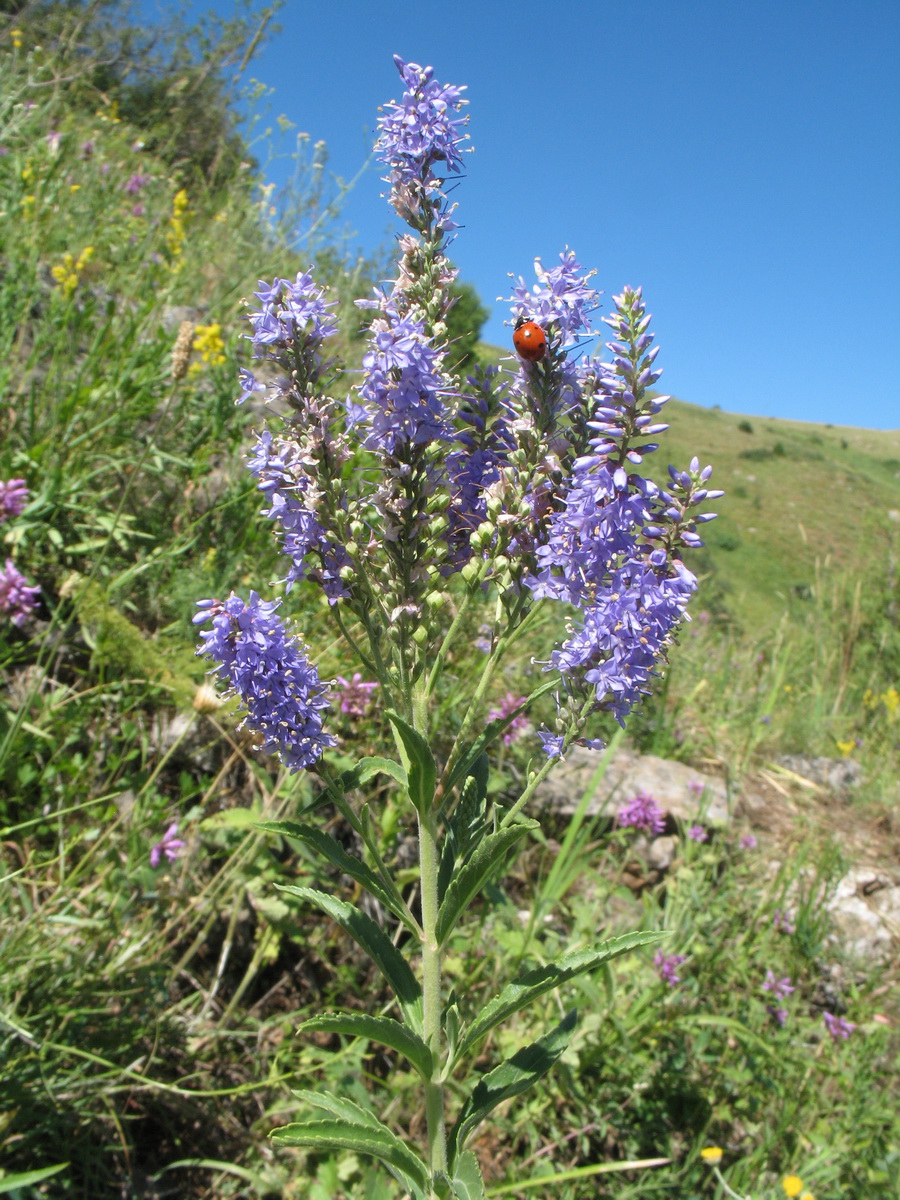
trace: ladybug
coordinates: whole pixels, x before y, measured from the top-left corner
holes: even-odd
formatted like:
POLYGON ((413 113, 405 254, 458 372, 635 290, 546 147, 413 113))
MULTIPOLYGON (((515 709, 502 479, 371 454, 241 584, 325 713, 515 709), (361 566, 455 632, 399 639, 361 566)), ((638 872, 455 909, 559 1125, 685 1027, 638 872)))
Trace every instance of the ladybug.
POLYGON ((529 362, 536 362, 543 358, 547 348, 547 340, 545 331, 534 321, 521 316, 517 320, 513 335, 513 340, 515 348, 520 357, 529 362))

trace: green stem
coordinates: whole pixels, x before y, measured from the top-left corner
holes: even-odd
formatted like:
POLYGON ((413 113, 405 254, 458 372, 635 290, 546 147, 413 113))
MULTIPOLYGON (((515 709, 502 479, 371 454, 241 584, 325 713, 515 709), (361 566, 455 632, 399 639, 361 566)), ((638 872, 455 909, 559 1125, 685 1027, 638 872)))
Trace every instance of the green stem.
POLYGON ((431 1049, 434 1061, 433 1077, 425 1084, 425 1098, 430 1167, 434 1171, 447 1171, 447 1148, 444 1107, 442 1044, 441 950, 436 935, 438 908, 438 875, 439 861, 436 816, 432 811, 419 815, 419 833, 421 878, 420 882, 423 937, 423 1027, 424 1039, 431 1049))

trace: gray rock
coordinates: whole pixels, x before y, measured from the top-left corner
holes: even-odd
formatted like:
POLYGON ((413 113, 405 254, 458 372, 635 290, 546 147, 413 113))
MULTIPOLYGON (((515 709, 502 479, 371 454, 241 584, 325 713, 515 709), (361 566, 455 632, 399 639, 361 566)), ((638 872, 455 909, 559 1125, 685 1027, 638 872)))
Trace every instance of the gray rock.
POLYGON ((650 843, 647 854, 647 860, 650 867, 661 872, 668 871, 674 861, 678 848, 679 843, 677 838, 673 836, 662 836, 656 838, 650 843))
POLYGON ((858 762, 850 758, 834 759, 820 756, 786 755, 775 760, 778 764, 794 774, 827 790, 838 795, 843 795, 858 786, 862 778, 861 768, 858 762))
POLYGON ((566 816, 575 812, 588 788, 593 792, 587 811, 592 815, 603 812, 613 817, 617 808, 631 799, 640 791, 650 794, 662 809, 681 821, 718 825, 728 823, 730 816, 727 789, 721 780, 680 763, 622 748, 616 751, 601 777, 596 776, 603 757, 601 753, 576 746, 569 751, 566 757, 537 790, 534 803, 566 816))
POLYGON ((834 894, 827 904, 836 930, 837 939, 851 956, 868 962, 889 960, 894 956, 900 936, 900 885, 874 867, 858 866, 851 869, 839 882, 834 894))

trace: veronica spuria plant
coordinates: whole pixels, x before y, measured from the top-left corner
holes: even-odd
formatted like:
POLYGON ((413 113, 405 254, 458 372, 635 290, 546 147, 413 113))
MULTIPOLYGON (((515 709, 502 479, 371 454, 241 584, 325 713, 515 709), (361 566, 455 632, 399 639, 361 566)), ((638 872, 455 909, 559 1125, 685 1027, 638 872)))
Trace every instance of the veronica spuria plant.
POLYGON ((614 331, 605 360, 578 357, 599 302, 589 276, 568 249, 551 270, 537 263, 537 283, 515 286, 511 314, 539 324, 547 348, 513 373, 483 370, 461 387, 449 372, 446 321, 454 272, 446 253, 455 224, 446 184, 462 170, 465 141, 462 90, 437 83, 431 69, 396 60, 406 91, 384 110, 376 149, 387 169, 390 204, 407 224, 396 279, 361 304, 372 313, 361 379, 344 392, 328 345, 337 328, 331 302, 309 273, 260 285, 250 336, 268 384, 243 371, 243 397, 263 391, 291 410, 287 419, 259 434, 249 462, 287 561, 286 590, 303 578, 322 588, 352 665, 375 683, 393 732, 395 756, 367 757, 339 776, 328 767, 327 689, 304 647, 289 633, 274 603, 251 594, 201 602, 202 647, 246 710, 246 720, 291 771, 311 767, 357 838, 358 856, 320 829, 301 821, 270 822, 265 828, 304 842, 373 895, 386 915, 382 924, 339 896, 300 886, 285 889, 330 916, 373 958, 395 996, 395 1014, 322 1013, 301 1027, 379 1041, 407 1059, 421 1079, 428 1146, 417 1148, 367 1110, 335 1095, 303 1093, 312 1115, 273 1133, 279 1144, 374 1154, 416 1199, 483 1196, 479 1166, 466 1143, 494 1107, 536 1083, 565 1050, 575 1013, 489 1072, 472 1079, 472 1060, 491 1030, 551 990, 660 935, 649 931, 626 935, 529 970, 476 1008, 450 1000, 441 979, 447 941, 469 907, 538 824, 524 812, 539 783, 573 743, 600 744, 586 736, 591 715, 608 710, 621 722, 648 686, 684 615, 696 581, 681 560, 682 547, 699 545, 694 510, 707 496, 708 469, 672 470, 665 490, 640 473, 666 399, 648 391, 658 380, 650 321, 639 290, 624 289, 606 323, 614 331), (568 634, 550 655, 541 687, 489 713, 491 686, 497 669, 539 610, 555 604, 569 613, 568 634), (546 693, 555 694, 555 719, 539 731, 541 747, 519 798, 503 808, 487 795, 488 757, 546 693), (364 796, 374 776, 387 777, 417 825, 420 870, 417 888, 404 890, 382 853, 378 811, 364 796), (442 739, 433 725, 443 674, 482 622, 483 668, 458 706, 453 734, 442 739))

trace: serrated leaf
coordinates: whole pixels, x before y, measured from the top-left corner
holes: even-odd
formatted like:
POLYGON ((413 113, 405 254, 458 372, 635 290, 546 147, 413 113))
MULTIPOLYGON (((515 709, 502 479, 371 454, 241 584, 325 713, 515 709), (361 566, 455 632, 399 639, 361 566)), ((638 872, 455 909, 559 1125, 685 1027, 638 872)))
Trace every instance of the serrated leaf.
POLYGON ((451 1162, 455 1162, 457 1153, 464 1148, 467 1137, 482 1120, 502 1102, 527 1090, 548 1072, 566 1048, 576 1021, 577 1012, 573 1010, 550 1033, 525 1047, 481 1078, 463 1107, 450 1134, 448 1146, 451 1162))
POLYGON ((422 1032, 422 997, 421 988, 405 958, 377 924, 356 907, 344 901, 314 889, 292 885, 277 885, 279 889, 309 901, 334 919, 352 937, 377 965, 394 992, 407 1021, 418 1034, 422 1032))
POLYGON ((366 782, 375 775, 380 773, 388 775, 393 778, 405 788, 408 786, 407 773, 400 764, 386 758, 375 756, 362 758, 352 769, 343 772, 339 779, 345 791, 351 790, 366 782))
POLYGON ((583 972, 589 971, 637 947, 651 944, 666 937, 667 933, 655 931, 639 931, 611 939, 595 948, 574 952, 554 962, 528 970, 512 981, 484 1007, 473 1023, 464 1033, 459 1045, 459 1057, 466 1053, 493 1028, 540 996, 567 982, 583 972))
POLYGON ((396 729, 401 741, 406 758, 407 789, 412 803, 418 812, 423 813, 428 811, 433 803, 436 780, 436 764, 429 745, 425 738, 396 713, 388 710, 386 714, 396 729))
POLYGON ((477 1159, 471 1150, 464 1150, 457 1158, 453 1178, 454 1193, 458 1200, 485 1200, 484 1182, 477 1159))
POLYGON ((260 822, 257 828, 297 839, 308 845, 334 866, 358 882, 409 928, 412 932, 416 932, 416 925, 401 897, 393 895, 377 874, 364 862, 348 852, 330 835, 304 823, 293 821, 260 822))
POLYGON ((470 774, 473 766, 484 751, 512 722, 536 700, 551 690, 559 687, 559 679, 555 676, 536 689, 514 710, 506 716, 496 718, 488 723, 482 732, 463 754, 450 774, 446 789, 448 796, 460 781, 470 774))
POLYGON ((440 905, 435 930, 438 943, 442 944, 452 930, 458 919, 495 871, 513 845, 530 829, 538 828, 538 822, 531 820, 522 821, 489 835, 479 843, 469 859, 453 878, 440 905))
POLYGON ((320 1031, 337 1033, 378 1042, 395 1050, 409 1060, 424 1081, 430 1080, 434 1072, 434 1063, 432 1053, 424 1041, 408 1027, 393 1019, 361 1013, 321 1014, 306 1021, 298 1027, 298 1032, 320 1031))
POLYGON ((293 1123, 273 1130, 270 1136, 275 1145, 300 1146, 318 1150, 349 1150, 375 1157, 384 1163, 399 1182, 413 1193, 417 1200, 423 1200, 429 1180, 429 1173, 424 1163, 385 1126, 375 1127, 349 1123, 340 1119, 324 1119, 293 1123))

